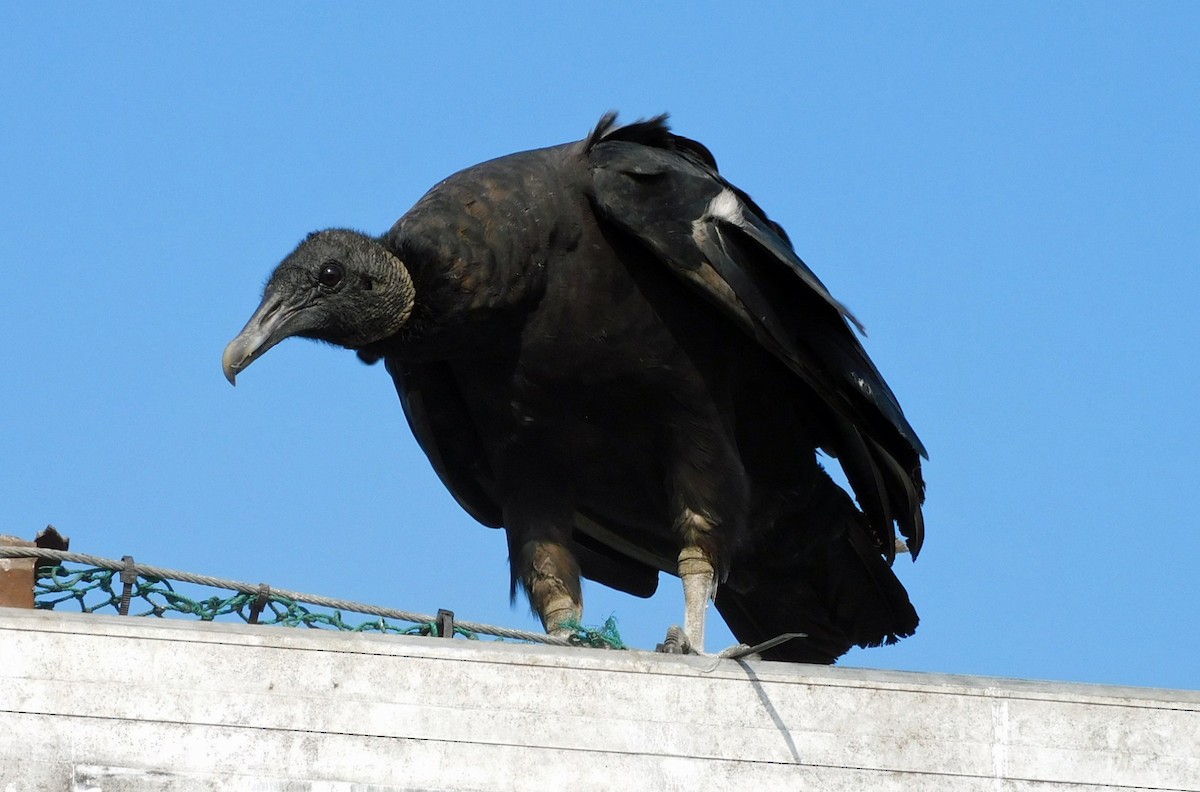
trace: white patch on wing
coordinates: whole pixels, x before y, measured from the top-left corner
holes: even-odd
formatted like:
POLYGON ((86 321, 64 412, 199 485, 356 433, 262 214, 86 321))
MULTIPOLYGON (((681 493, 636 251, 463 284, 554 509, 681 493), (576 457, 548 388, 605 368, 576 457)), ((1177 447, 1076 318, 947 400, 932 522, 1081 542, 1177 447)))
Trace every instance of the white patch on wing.
POLYGON ((711 200, 705 211, 704 218, 715 218, 739 226, 745 225, 740 202, 735 194, 727 187, 711 200))

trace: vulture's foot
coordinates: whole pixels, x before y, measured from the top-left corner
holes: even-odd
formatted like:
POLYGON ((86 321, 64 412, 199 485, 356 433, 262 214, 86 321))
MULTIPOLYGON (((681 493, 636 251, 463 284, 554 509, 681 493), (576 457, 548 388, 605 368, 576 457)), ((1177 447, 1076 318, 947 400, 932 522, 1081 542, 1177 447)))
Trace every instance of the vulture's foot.
POLYGON ((694 654, 695 652, 687 635, 683 629, 677 625, 673 625, 668 629, 666 637, 664 641, 656 646, 656 652, 670 654, 694 654))

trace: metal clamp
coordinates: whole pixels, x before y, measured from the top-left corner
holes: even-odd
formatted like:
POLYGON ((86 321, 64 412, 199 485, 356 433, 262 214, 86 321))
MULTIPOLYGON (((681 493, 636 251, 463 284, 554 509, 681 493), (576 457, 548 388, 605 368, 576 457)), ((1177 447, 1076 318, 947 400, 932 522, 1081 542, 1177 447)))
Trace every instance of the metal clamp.
POLYGON ((436 621, 437 635, 440 637, 453 639, 455 635, 455 619, 453 611, 445 609, 439 609, 437 614, 436 621))
POLYGON ((257 597, 251 605, 250 612, 247 621, 248 624, 257 624, 259 618, 270 598, 270 586, 265 583, 259 583, 257 597))
POLYGON ((131 555, 125 555, 122 559, 125 567, 121 570, 120 577, 123 587, 119 605, 119 615, 123 616, 128 615, 129 611, 133 588, 137 581, 138 576, 134 560, 131 555))

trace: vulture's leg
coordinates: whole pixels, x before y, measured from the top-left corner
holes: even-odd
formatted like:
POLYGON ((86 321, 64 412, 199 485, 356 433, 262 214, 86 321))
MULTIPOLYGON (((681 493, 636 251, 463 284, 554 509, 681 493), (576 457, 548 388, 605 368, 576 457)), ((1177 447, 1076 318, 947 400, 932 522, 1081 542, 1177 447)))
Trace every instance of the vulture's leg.
POLYGON ((573 631, 563 623, 580 621, 583 609, 580 568, 569 545, 573 509, 564 495, 569 491, 559 472, 534 465, 539 455, 515 444, 503 464, 504 475, 499 482, 498 489, 507 492, 502 514, 508 542, 511 579, 510 596, 514 597, 518 585, 524 590, 534 611, 539 617, 547 633, 567 638, 573 631))
POLYGON ((694 546, 683 548, 678 557, 678 573, 683 585, 685 605, 684 630, 692 652, 704 653, 705 626, 706 614, 709 603, 715 594, 715 569, 707 554, 699 547, 694 546))
POLYGON ((683 550, 679 552, 678 564, 679 580, 683 582, 683 636, 668 631, 667 640, 661 650, 673 653, 704 653, 704 619, 708 612, 708 604, 716 594, 716 569, 711 548, 717 545, 713 521, 689 509, 683 509, 683 517, 676 526, 683 543, 683 550))
POLYGON ((677 571, 684 589, 684 646, 674 647, 669 634, 665 651, 704 652, 705 620, 708 606, 715 594, 717 582, 728 572, 727 553, 746 521, 749 501, 749 485, 735 445, 725 430, 716 407, 710 404, 689 421, 681 422, 673 438, 670 471, 670 506, 674 516, 674 528, 681 550, 677 559, 677 571))
POLYGON ((563 544, 545 541, 530 541, 523 544, 520 551, 521 583, 529 598, 531 605, 540 618, 547 633, 567 637, 574 631, 562 625, 568 622, 578 623, 582 616, 582 599, 579 567, 573 555, 563 544))
POLYGON ((514 510, 509 510, 514 519, 506 526, 512 582, 511 595, 515 596, 517 584, 527 593, 531 607, 539 616, 547 633, 564 637, 571 634, 571 629, 561 626, 567 622, 578 622, 582 616, 581 574, 578 563, 559 531, 555 527, 556 521, 519 519, 521 515, 514 510))

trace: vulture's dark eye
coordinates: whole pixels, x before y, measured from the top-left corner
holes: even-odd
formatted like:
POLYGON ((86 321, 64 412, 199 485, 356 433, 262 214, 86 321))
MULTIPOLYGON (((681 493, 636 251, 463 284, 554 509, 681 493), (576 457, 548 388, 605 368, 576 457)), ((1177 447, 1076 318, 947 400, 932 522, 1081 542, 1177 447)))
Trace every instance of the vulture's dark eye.
POLYGON ((338 263, 331 262, 323 265, 319 273, 318 280, 321 285, 330 288, 337 286, 342 281, 344 274, 342 267, 338 263))

